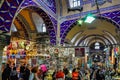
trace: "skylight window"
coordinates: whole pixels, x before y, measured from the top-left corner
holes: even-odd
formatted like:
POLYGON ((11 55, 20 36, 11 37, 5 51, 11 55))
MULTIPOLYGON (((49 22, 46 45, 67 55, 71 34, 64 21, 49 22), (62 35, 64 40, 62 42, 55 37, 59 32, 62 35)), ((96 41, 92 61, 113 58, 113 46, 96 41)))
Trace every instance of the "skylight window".
POLYGON ((17 32, 17 30, 14 24, 12 24, 11 29, 12 32, 17 32))
POLYGON ((44 23, 42 26, 42 32, 46 32, 46 27, 44 23))
POLYGON ((36 28, 38 32, 39 33, 46 32, 46 26, 42 18, 36 13, 32 13, 32 17, 35 24, 36 28))
POLYGON ((95 44, 95 49, 100 49, 100 44, 101 43, 97 42, 95 44))
POLYGON ((70 9, 71 8, 72 8, 80 6, 80 0, 69 0, 70 9))

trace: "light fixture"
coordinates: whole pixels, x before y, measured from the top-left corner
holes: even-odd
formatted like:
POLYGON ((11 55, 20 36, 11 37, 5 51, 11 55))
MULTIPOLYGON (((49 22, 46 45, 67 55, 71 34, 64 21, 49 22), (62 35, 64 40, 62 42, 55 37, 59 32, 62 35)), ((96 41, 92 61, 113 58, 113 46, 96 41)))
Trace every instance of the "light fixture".
POLYGON ((83 19, 82 21, 81 19, 77 21, 78 25, 82 25, 83 21, 83 19))
POLYGON ((92 14, 88 14, 85 19, 84 22, 88 23, 92 23, 95 19, 95 18, 92 14))

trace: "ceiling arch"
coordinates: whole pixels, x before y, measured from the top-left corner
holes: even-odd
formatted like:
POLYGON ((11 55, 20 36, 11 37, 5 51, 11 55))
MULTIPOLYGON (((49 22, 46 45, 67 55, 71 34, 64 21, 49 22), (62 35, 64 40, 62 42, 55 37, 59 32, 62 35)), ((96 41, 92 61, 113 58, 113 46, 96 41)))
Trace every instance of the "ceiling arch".
POLYGON ((80 44, 84 43, 84 46, 88 46, 93 43, 96 42, 100 42, 104 44, 104 45, 108 45, 105 43, 109 42, 109 44, 112 44, 112 41, 111 41, 107 38, 102 35, 98 35, 95 34, 91 35, 86 36, 79 41, 78 45, 79 45, 83 46, 80 44), (87 39, 88 42, 86 42, 87 39))
POLYGON ((15 25, 18 30, 16 31, 18 31, 20 35, 22 35, 23 38, 28 39, 29 39, 29 35, 24 24, 23 23, 17 16, 15 19, 14 25, 15 23, 15 25))
MULTIPOLYGON (((115 28, 119 30, 119 28, 120 27, 119 24, 118 24, 114 21, 108 18, 103 16, 95 16, 97 20, 99 20, 100 23, 102 23, 98 25, 97 24, 94 26, 94 23, 92 23, 92 26, 90 26, 88 28, 96 28, 102 24, 102 26, 104 26, 103 28, 103 31, 105 29, 105 30, 111 29, 112 30, 113 28, 108 27, 108 29, 105 26, 109 26, 110 25, 114 26, 114 28, 115 28), (97 26, 97 27, 94 27, 97 26), (106 23, 108 23, 106 24, 106 23), (104 25, 103 24, 104 24, 104 25)), ((62 38, 61 43, 63 43, 64 42, 64 38, 66 39, 67 37, 64 36, 68 36, 68 33, 71 32, 72 33, 71 31, 73 27, 78 26, 76 25, 77 24, 77 20, 74 20, 75 22, 73 23, 71 21, 72 25, 69 26, 67 29, 65 29, 65 32, 63 34, 61 34, 62 35, 61 38, 62 38)), ((80 27, 84 27, 85 28, 84 26, 88 26, 89 24, 85 24, 80 27)), ((116 34, 116 32, 115 31, 113 31, 114 33, 113 34, 116 34)), ((81 28, 81 31, 84 30, 81 28)), ((117 40, 118 42, 117 43, 119 42, 119 40, 117 40)), ((92 33, 95 31, 92 31, 92 33)), ((103 34, 103 32, 100 33, 103 34)), ((94 22, 96 22, 96 20, 94 22)), ((114 37, 115 35, 113 35, 114 37)), ((70 38, 69 40, 71 40, 70 38)), ((71 34, 74 35, 74 34, 71 34)), ((87 34, 89 34, 87 33, 87 34)), ((82 18, 83 19, 83 18, 82 18)), ((97 22, 98 23, 98 22, 97 22)), ((62 25, 63 25, 63 24, 62 25)), ((90 31, 90 30, 89 30, 90 31)), ((108 31, 109 32, 109 31, 108 31)), ((90 33, 90 32, 89 32, 90 33)), ((96 32, 95 33, 96 33, 96 32)), ((79 36, 80 37, 80 36, 79 36)))
MULTIPOLYGON (((39 19, 41 16, 41 18, 45 24, 50 37, 51 44, 56 44, 56 35, 54 27, 52 22, 48 14, 44 12, 41 8, 33 6, 28 6, 30 7, 27 7, 20 11, 21 12, 17 14, 19 15, 16 16, 17 19, 18 17, 20 21, 21 19, 21 24, 24 24, 25 28, 26 29, 21 29, 25 31, 24 32, 28 34, 28 35, 25 36, 30 36, 31 33, 38 33, 37 30, 37 28, 35 24, 35 21, 34 21, 32 13, 34 13, 38 15, 39 17, 40 15, 39 19)), ((17 23, 16 18, 14 22, 16 22, 17 23)), ((18 24, 20 24, 19 22, 18 24)), ((15 25, 17 26, 17 24, 15 25)))
POLYGON ((94 38, 90 36, 93 35, 94 35, 98 37, 99 41, 100 41, 106 45, 109 43, 110 44, 117 44, 119 43, 119 39, 115 37, 118 35, 116 31, 116 29, 119 29, 119 25, 114 22, 111 20, 107 18, 100 16, 96 16, 95 22, 94 20, 91 24, 87 23, 83 23, 81 26, 77 25, 77 21, 69 27, 72 27, 67 29, 68 30, 65 34, 64 36, 66 35, 65 39, 69 41, 72 41, 73 45, 78 46, 82 46, 84 44, 85 46, 89 46, 86 44, 83 43, 90 43, 94 41, 91 41, 95 39, 94 38), (88 38, 89 35, 91 38, 88 38))

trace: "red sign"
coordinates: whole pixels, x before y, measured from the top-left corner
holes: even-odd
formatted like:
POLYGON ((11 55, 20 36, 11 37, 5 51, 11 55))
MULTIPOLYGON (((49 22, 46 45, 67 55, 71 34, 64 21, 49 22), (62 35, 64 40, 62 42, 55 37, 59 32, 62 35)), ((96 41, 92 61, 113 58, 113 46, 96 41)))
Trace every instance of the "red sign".
POLYGON ((84 57, 85 55, 85 48, 75 48, 75 57, 84 57))

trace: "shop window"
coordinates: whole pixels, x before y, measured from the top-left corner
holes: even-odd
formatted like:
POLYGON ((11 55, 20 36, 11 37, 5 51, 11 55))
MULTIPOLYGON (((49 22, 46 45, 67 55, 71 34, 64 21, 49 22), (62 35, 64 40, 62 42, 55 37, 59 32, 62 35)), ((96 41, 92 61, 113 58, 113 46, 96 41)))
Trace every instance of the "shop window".
POLYGON ((69 4, 70 8, 72 8, 80 6, 80 0, 69 0, 69 4))
POLYGON ((35 25, 38 32, 39 33, 46 32, 46 26, 42 18, 36 13, 32 13, 32 15, 33 21, 35 25))

